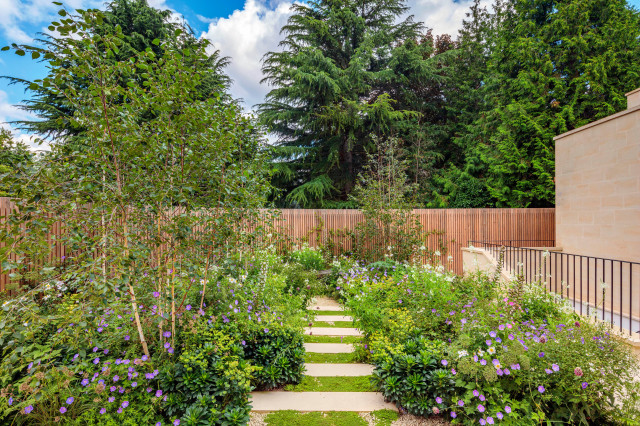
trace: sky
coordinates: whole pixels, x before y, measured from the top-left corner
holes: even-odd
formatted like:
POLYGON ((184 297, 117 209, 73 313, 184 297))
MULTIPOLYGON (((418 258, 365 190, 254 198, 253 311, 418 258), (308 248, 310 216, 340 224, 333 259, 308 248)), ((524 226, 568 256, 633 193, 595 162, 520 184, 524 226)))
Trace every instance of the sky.
MULTIPOLYGON (((234 82, 230 90, 234 97, 243 99, 245 110, 252 111, 270 89, 262 83, 261 59, 265 53, 278 49, 278 44, 281 39, 280 30, 290 16, 292 2, 301 0, 147 0, 153 7, 171 10, 175 16, 184 19, 194 30, 197 36, 209 39, 214 47, 220 50, 223 56, 231 57, 231 64, 226 70, 234 82)), ((32 43, 56 16, 59 8, 49 0, 0 0, 0 47, 15 43, 32 43)), ((417 21, 423 22, 437 34, 446 33, 455 34, 473 0, 406 0, 411 12, 417 21)), ((15 137, 38 149, 29 136, 10 126, 9 121, 33 118, 17 107, 26 96, 23 87, 9 84, 3 78, 0 82, 0 126, 12 129, 15 137)), ((27 57, 20 57, 10 52, 0 52, 0 74, 32 80, 46 76, 46 70, 43 64, 33 61, 27 57)), ((69 8, 102 8, 105 0, 59 0, 69 8)), ((640 0, 628 0, 634 6, 640 9, 640 0)), ((490 0, 483 0, 488 4, 490 0)))

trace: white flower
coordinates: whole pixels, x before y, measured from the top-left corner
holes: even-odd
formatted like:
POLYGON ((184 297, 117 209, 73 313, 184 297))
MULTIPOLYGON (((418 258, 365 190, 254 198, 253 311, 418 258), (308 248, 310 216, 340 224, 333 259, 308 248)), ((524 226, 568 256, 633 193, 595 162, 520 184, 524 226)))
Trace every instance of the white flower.
POLYGON ((465 350, 460 350, 462 351, 458 351, 458 357, 461 358, 468 355, 468 352, 465 350))
POLYGON ((493 355, 494 354, 496 353, 496 349, 493 347, 489 347, 487 350, 488 353, 493 355))
POLYGON ((441 255, 440 251, 436 250, 434 254, 437 256, 441 256, 441 255))
POLYGON ((421 252, 422 251, 426 250, 426 248, 423 244, 420 248, 421 252))

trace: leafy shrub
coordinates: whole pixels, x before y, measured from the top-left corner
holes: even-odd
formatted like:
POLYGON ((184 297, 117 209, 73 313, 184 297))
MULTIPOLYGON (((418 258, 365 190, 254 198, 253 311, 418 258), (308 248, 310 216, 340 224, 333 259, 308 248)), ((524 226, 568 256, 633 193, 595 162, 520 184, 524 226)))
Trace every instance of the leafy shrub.
POLYGON ((208 424, 219 425, 240 425, 248 423, 250 408, 248 401, 248 395, 251 390, 251 379, 257 368, 242 358, 242 347, 240 343, 220 330, 211 330, 202 343, 188 346, 180 356, 177 363, 165 366, 161 371, 160 378, 161 385, 168 393, 165 410, 171 416, 182 418, 183 424, 192 425, 208 424))
POLYGON ((296 250, 292 251, 290 255, 292 260, 303 266, 306 270, 321 270, 326 267, 326 263, 323 255, 321 251, 305 244, 304 246, 296 250))
POLYGON ((402 349, 389 352, 377 352, 376 365, 374 372, 375 381, 386 399, 396 402, 399 407, 403 407, 411 414, 422 416, 439 413, 436 404, 437 399, 450 394, 454 388, 453 375, 440 364, 444 345, 440 342, 435 342, 419 337, 406 340, 402 349))
POLYGON ((638 406, 640 385, 635 379, 639 371, 638 362, 628 348, 607 326, 579 316, 556 296, 545 294, 541 286, 513 282, 509 288, 497 288, 488 276, 453 277, 431 267, 408 267, 402 274, 384 267, 384 271, 353 266, 341 272, 338 282, 359 326, 365 333, 364 345, 359 348, 358 356, 371 360, 376 366, 377 384, 386 397, 415 414, 445 413, 454 423, 481 424, 567 423, 572 424, 638 424, 640 417, 638 406), (516 300, 507 295, 517 295, 516 300))

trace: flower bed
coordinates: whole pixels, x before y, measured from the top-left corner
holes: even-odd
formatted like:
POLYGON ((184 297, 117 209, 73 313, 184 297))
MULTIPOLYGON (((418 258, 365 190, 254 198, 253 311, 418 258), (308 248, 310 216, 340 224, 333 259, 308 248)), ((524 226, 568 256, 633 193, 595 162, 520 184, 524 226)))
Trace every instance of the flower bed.
POLYGON ((336 285, 366 336, 358 355, 375 363, 376 384, 386 397, 411 413, 424 416, 441 413, 454 423, 475 424, 521 424, 544 423, 597 424, 637 424, 640 418, 637 407, 639 386, 634 379, 638 372, 638 362, 625 345, 610 332, 610 328, 579 316, 560 300, 536 286, 515 282, 502 289, 482 274, 461 279, 445 273, 442 268, 401 265, 384 265, 380 268, 352 265, 341 269, 336 285))
POLYGON ((219 425, 247 424, 250 407, 247 394, 254 389, 270 389, 301 382, 305 355, 302 336, 308 298, 319 289, 316 273, 308 263, 299 263, 294 260, 306 257, 298 255, 288 261, 269 249, 239 258, 226 259, 208 271, 205 287, 204 275, 171 270, 171 276, 175 281, 175 323, 168 312, 162 312, 160 300, 168 296, 157 291, 154 282, 143 272, 139 280, 149 282, 148 291, 140 293, 138 308, 151 356, 144 355, 128 298, 114 298, 105 309, 93 298, 74 289, 56 289, 52 297, 33 292, 9 300, 4 304, 0 326, 0 423, 40 425, 56 423, 84 425, 219 425))

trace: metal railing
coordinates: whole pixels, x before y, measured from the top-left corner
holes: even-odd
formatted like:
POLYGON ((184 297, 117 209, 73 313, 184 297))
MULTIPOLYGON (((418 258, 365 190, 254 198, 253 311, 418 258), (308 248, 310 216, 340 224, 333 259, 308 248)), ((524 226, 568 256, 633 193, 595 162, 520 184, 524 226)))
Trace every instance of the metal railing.
POLYGON ((582 315, 594 316, 631 333, 640 333, 640 263, 628 261, 567 253, 553 249, 555 241, 531 240, 508 240, 506 241, 468 241, 470 246, 483 249, 495 259, 503 258, 503 270, 513 276, 520 276, 528 283, 539 283, 546 291, 554 293, 569 301, 575 310, 582 315))

